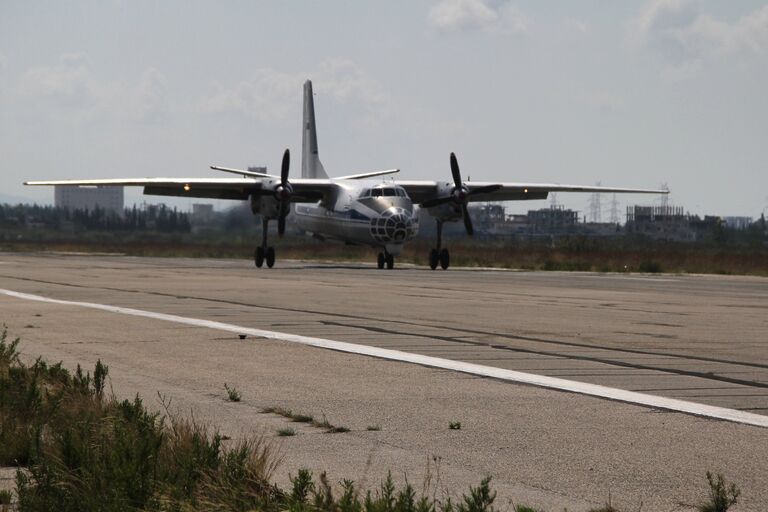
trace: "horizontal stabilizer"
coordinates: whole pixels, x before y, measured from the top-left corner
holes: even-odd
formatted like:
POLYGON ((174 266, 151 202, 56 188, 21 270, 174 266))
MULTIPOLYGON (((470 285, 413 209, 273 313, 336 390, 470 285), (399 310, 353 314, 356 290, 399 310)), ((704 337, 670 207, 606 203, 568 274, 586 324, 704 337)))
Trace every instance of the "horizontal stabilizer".
POLYGON ((337 179, 342 179, 353 180, 370 178, 378 176, 386 175, 390 174, 399 173, 401 169, 391 169, 387 170, 375 171, 344 176, 334 178, 337 179))
POLYGON ((223 167, 217 166, 210 166, 211 169, 236 174, 238 174, 249 177, 266 178, 270 178, 279 177, 273 175, 246 170, 230 168, 223 167))

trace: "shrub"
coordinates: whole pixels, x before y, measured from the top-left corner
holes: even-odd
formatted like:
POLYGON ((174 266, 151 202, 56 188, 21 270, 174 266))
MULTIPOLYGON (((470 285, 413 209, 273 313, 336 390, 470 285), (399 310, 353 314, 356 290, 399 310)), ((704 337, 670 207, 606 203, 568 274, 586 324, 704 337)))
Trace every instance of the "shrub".
POLYGON ((644 261, 639 264, 638 270, 643 273, 661 273, 662 269, 661 264, 655 261, 644 261))
POLYGON ((697 509, 701 512, 726 512, 729 508, 737 503, 737 500, 741 493, 740 489, 733 483, 727 485, 724 478, 720 473, 715 476, 711 473, 707 471, 706 475, 709 486, 709 500, 701 504, 697 509))
POLYGON ((241 395, 240 393, 234 386, 230 388, 227 383, 224 383, 224 387, 227 392, 229 401, 236 402, 240 402, 241 400, 241 395))

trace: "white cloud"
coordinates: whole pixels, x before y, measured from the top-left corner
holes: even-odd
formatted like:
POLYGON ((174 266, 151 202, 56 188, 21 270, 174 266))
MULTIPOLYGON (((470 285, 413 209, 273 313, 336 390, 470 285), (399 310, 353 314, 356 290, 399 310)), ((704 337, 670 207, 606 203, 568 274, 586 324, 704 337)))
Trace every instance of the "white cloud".
POLYGON ((442 0, 431 9, 428 15, 428 21, 431 26, 442 31, 475 30, 496 31, 496 30, 520 33, 527 31, 530 21, 519 9, 507 0, 442 0))
POLYGON ((292 103, 287 102, 287 98, 295 97, 301 83, 307 78, 302 75, 287 73, 270 68, 262 68, 254 71, 250 79, 239 81, 233 84, 214 83, 216 91, 202 102, 201 107, 204 112, 211 113, 237 112, 251 116, 266 122, 284 119, 291 111, 292 103))
POLYGON ((138 84, 134 87, 129 87, 125 91, 128 101, 126 104, 130 107, 129 112, 130 116, 134 121, 143 122, 153 122, 161 118, 167 107, 167 99, 166 95, 167 87, 166 81, 163 75, 155 68, 150 68, 144 72, 138 84))
POLYGON ((52 115, 72 116, 89 119, 102 115, 139 122, 151 122, 157 119, 165 107, 165 81, 160 73, 154 69, 147 69, 135 83, 110 81, 100 78, 92 70, 85 56, 81 54, 62 54, 55 65, 32 68, 23 73, 19 81, 18 93, 21 98, 30 99, 52 115))
POLYGON ((316 70, 306 73, 291 73, 269 68, 262 68, 255 71, 249 79, 239 81, 233 85, 215 84, 216 91, 201 103, 202 111, 209 113, 221 113, 234 112, 254 117, 265 122, 293 119, 300 105, 301 86, 307 78, 312 79, 315 92, 327 95, 340 104, 354 104, 360 106, 364 112, 364 119, 371 121, 388 117, 391 110, 391 100, 388 94, 380 84, 369 76, 351 60, 338 58, 324 60, 316 70))
POLYGON ((61 56, 58 63, 52 66, 38 67, 30 69, 21 76, 20 87, 22 95, 35 97, 46 100, 53 104, 69 108, 87 109, 95 106, 102 95, 101 87, 97 82, 81 56, 67 54, 61 56))
POLYGON ((573 18, 569 18, 571 19, 566 20, 565 24, 567 28, 574 31, 582 34, 586 34, 590 32, 590 27, 587 23, 582 20, 577 19, 573 18))
POLYGON ((732 22, 719 20, 709 15, 700 12, 698 3, 688 0, 655 0, 648 3, 645 9, 634 22, 634 35, 638 42, 644 45, 655 48, 676 64, 682 64, 711 56, 719 56, 744 51, 762 52, 768 48, 768 6, 764 6, 732 22))

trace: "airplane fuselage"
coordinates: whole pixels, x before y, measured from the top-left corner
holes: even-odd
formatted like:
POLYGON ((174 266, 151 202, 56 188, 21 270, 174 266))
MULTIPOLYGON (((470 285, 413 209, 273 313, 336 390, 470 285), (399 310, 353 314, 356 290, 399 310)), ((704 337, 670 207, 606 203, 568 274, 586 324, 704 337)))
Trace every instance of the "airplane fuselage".
POLYGON ((297 225, 302 229, 318 238, 339 240, 349 243, 384 248, 389 254, 398 255, 402 250, 403 244, 415 237, 418 231, 418 212, 411 199, 403 188, 394 184, 379 180, 339 180, 334 193, 329 198, 315 204, 301 203, 294 205, 294 214, 297 225))

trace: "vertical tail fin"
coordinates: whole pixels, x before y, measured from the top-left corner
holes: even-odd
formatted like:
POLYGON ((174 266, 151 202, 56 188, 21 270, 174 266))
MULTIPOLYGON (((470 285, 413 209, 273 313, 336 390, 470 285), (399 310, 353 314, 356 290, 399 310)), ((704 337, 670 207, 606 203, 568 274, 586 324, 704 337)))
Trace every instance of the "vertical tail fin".
POLYGON ((314 107, 312 81, 307 80, 304 85, 303 120, 302 159, 302 178, 328 178, 323 166, 319 159, 314 107))

